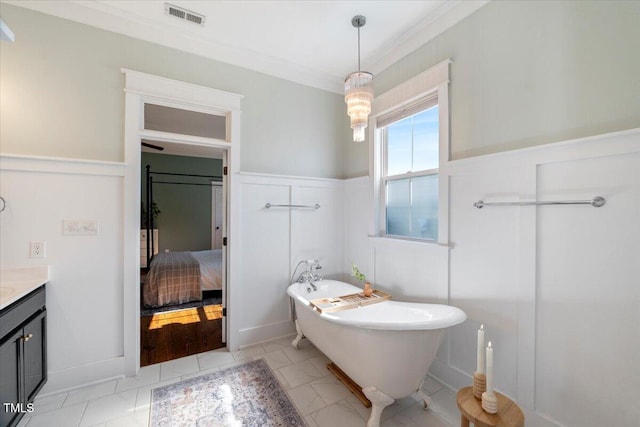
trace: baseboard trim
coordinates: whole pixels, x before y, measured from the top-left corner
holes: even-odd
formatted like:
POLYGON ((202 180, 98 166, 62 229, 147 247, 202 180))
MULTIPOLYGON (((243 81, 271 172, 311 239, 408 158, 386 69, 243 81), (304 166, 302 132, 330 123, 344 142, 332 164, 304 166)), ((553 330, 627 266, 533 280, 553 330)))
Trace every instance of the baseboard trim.
POLYGON ((38 397, 43 397, 103 382, 124 377, 124 357, 118 357, 89 364, 48 372, 48 379, 38 397))
POLYGON ((454 390, 459 390, 459 389, 472 384, 473 378, 467 374, 449 365, 445 362, 436 358, 432 363, 428 373, 442 383, 454 390))
POLYGON ((266 325, 242 329, 238 332, 238 347, 241 348, 278 338, 284 336, 292 335, 295 331, 294 324, 289 320, 273 323, 266 325))

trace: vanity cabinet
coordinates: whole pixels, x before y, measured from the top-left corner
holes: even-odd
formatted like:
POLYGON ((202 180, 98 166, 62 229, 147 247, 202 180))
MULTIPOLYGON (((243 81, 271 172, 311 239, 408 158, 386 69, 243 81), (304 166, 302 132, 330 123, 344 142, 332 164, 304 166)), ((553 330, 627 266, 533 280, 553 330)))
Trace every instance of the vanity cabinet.
POLYGON ((16 425, 25 413, 31 412, 33 408, 32 403, 36 395, 45 383, 47 379, 46 348, 46 324, 45 285, 42 285, 17 301, 0 311, 0 404, 0 427, 16 425))

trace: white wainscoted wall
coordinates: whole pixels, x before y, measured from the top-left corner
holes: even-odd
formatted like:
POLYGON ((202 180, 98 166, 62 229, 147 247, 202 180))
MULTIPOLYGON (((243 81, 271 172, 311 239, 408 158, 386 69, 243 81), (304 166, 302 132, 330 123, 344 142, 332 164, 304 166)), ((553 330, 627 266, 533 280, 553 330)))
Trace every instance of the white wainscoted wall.
POLYGON ((290 177, 258 174, 240 174, 240 221, 239 252, 242 256, 237 261, 236 282, 231 286, 237 286, 230 311, 230 315, 237 326, 239 347, 289 334, 294 332, 286 290, 297 263, 304 259, 318 259, 323 268, 318 273, 325 275, 341 273, 343 256, 342 181, 330 179, 290 177), (266 203, 274 205, 320 205, 320 209, 277 207, 265 208, 266 203))
POLYGON ((637 358, 640 353, 640 155, 640 130, 633 130, 450 162, 443 169, 450 179, 450 248, 370 237, 372 204, 369 178, 346 180, 344 197, 345 245, 344 270, 354 261, 373 277, 377 287, 391 291, 393 297, 417 301, 448 302, 465 310, 468 320, 450 330, 429 373, 455 388, 470 385, 476 364, 476 331, 482 322, 494 348, 495 388, 517 400, 526 413, 528 426, 594 426, 611 425, 631 427, 640 419, 640 369, 637 358), (605 197, 608 203, 599 209, 587 205, 474 208, 475 201, 585 200, 599 195, 605 197))
MULTIPOLYGON (((120 163, 8 155, 0 155, 0 193, 7 201, 7 208, 0 216, 2 267, 50 265, 50 280, 47 289, 49 378, 42 395, 122 376, 125 372, 123 342, 125 338, 123 304, 123 179, 126 165, 120 163), (96 220, 100 227, 97 235, 71 236, 63 235, 63 220, 96 220), (46 240, 47 256, 43 259, 29 259, 29 240, 46 240)), ((234 298, 229 310, 239 347, 289 334, 294 331, 285 289, 297 262, 302 259, 318 258, 323 268, 319 273, 326 275, 340 273, 343 259, 342 180, 288 177, 253 174, 239 174, 239 196, 241 200, 240 236, 232 237, 230 244, 240 244, 241 257, 236 264, 239 268, 230 286, 234 287, 234 298), (266 203, 320 205, 319 209, 264 208, 266 203)))
POLYGON ((2 267, 17 267, 39 265, 50 265, 50 280, 47 286, 48 380, 43 393, 104 380, 123 375, 123 299, 122 242, 123 186, 124 164, 113 162, 83 161, 25 156, 1 155, 0 160, 0 193, 7 201, 6 210, 0 214, 0 245, 2 267), (63 220, 97 220, 99 228, 97 235, 63 235, 63 220), (46 259, 29 259, 29 240, 46 241, 46 259))

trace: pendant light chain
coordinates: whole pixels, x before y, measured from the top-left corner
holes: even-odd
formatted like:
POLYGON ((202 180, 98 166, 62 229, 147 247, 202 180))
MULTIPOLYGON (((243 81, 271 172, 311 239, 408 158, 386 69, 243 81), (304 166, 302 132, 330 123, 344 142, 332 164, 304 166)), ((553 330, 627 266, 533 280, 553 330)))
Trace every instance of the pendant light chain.
POLYGON ((359 25, 357 29, 358 33, 358 72, 361 72, 360 52, 360 27, 359 25))

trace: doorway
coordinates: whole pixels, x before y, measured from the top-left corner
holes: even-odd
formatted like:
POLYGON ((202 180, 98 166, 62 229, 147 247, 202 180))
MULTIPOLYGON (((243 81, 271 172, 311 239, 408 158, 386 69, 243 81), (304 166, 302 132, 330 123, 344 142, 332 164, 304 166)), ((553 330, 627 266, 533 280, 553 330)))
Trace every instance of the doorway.
MULTIPOLYGON (((237 180, 231 178, 239 173, 240 133, 240 104, 242 96, 209 88, 124 69, 125 81, 125 160, 126 165, 123 190, 125 217, 123 230, 124 254, 123 324, 124 344, 124 372, 126 376, 135 376, 140 366, 140 316, 141 312, 140 281, 140 187, 142 182, 141 165, 141 142, 164 144, 164 152, 168 154, 173 149, 217 150, 222 153, 224 166, 228 172, 225 176, 227 205, 224 213, 228 219, 228 228, 224 237, 230 238, 238 233, 236 219, 239 207, 237 199, 230 197, 238 186, 237 180), (148 128, 144 122, 145 104, 151 104, 166 112, 173 110, 195 117, 199 114, 218 116, 217 123, 224 122, 224 135, 203 135, 184 133, 173 127, 179 120, 163 120, 165 128, 148 128)), ((234 263, 237 258, 233 247, 225 247, 222 263, 224 267, 225 308, 231 311, 234 295, 232 283, 234 263)), ((237 328, 232 316, 227 318, 225 331, 227 346, 231 350, 236 350, 237 328)))
MULTIPOLYGON (((179 151, 174 145, 171 154, 164 154, 165 143, 145 140, 141 155, 141 171, 146 180, 141 187, 142 213, 141 223, 145 226, 140 235, 150 236, 148 244, 141 239, 141 259, 146 261, 146 256, 150 256, 149 268, 141 261, 140 306, 140 364, 145 366, 224 347, 223 311, 225 266, 222 262, 222 239, 225 229, 223 214, 225 207, 223 173, 223 154, 209 150, 198 152, 188 144, 179 151), (145 253, 142 246, 158 248, 157 253, 145 253), (216 234, 220 243, 216 247, 216 234)), ((145 115, 145 129, 148 120, 145 115)))

